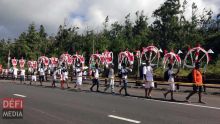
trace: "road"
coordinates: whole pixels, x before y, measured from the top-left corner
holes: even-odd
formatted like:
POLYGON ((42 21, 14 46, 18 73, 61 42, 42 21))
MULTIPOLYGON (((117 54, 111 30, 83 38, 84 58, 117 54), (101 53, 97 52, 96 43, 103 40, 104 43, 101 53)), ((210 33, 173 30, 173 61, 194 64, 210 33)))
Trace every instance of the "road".
MULTIPOLYGON (((108 93, 100 93, 92 92, 85 90, 78 92, 72 89, 64 90, 57 88, 53 88, 36 86, 32 86, 16 83, 17 84, 8 82, 0 81, 0 98, 11 97, 21 97, 12 94, 17 94, 25 96, 24 98, 24 112, 23 119, 0 119, 0 124, 131 124, 135 123, 148 124, 220 124, 220 97, 211 95, 205 95, 204 99, 209 103, 205 104, 191 103, 190 104, 183 101, 185 94, 179 93, 175 96, 182 100, 178 102, 172 102, 164 100, 156 99, 160 97, 158 91, 154 92, 155 99, 146 99, 138 97, 116 95, 112 95, 108 93)), ((191 99, 196 101, 196 96, 191 99)), ((2 104, 1 107, 2 110, 2 104)))

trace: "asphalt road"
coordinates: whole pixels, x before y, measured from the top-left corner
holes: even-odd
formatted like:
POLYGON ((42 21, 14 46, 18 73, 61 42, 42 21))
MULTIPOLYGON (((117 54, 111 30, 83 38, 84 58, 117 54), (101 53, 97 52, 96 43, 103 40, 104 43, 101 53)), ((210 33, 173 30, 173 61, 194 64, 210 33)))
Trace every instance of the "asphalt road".
MULTIPOLYGON (((208 104, 186 103, 182 101, 178 102, 172 102, 161 100, 139 98, 137 97, 128 97, 117 95, 113 95, 106 93, 99 93, 87 91, 77 92, 71 89, 67 90, 62 90, 58 88, 52 88, 36 86, 31 86, 22 84, 17 84, 6 82, 0 81, 0 91, 1 105, 2 103, 2 98, 9 97, 19 97, 12 94, 17 94, 24 95, 24 112, 23 119, 0 119, 0 124, 128 124, 132 123, 151 124, 220 124, 220 96, 205 96, 206 100, 210 102, 208 104)), ((181 94, 179 94, 175 97, 181 97, 181 94)), ((157 92, 153 94, 157 97, 157 92)), ((2 104, 1 107, 2 110, 2 104)))

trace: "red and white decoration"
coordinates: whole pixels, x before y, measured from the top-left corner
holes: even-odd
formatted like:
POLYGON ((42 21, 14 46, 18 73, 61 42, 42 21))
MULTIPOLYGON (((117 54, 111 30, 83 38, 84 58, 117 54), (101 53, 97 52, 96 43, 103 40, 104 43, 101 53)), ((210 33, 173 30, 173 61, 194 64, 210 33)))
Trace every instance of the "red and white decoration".
POLYGON ((77 52, 76 54, 72 55, 73 61, 73 65, 76 65, 77 63, 84 64, 85 62, 85 57, 84 59, 83 55, 79 55, 77 52))
POLYGON ((13 67, 16 67, 17 65, 17 58, 16 60, 15 58, 11 60, 13 67))
POLYGON ((141 61, 145 60, 149 61, 151 65, 157 65, 158 67, 160 56, 160 52, 162 52, 162 50, 159 50, 156 46, 150 45, 152 46, 144 47, 142 49, 141 58, 140 56, 141 61))
POLYGON ((104 57, 104 61, 106 62, 103 62, 107 65, 113 63, 113 52, 111 52, 107 50, 103 52, 102 55, 104 57))
POLYGON ((58 58, 55 57, 51 57, 50 60, 52 67, 57 67, 59 62, 58 58))
POLYGON ((199 45, 197 47, 191 48, 189 46, 188 51, 184 59, 183 67, 192 68, 194 68, 196 62, 199 62, 205 65, 209 65, 208 64, 210 60, 209 54, 215 53, 210 49, 207 51, 199 45))
POLYGON ((19 61, 20 68, 24 68, 25 63, 25 59, 24 61, 23 56, 19 61))
POLYGON ((31 61, 33 60, 27 62, 28 67, 28 71, 31 72, 33 72, 34 69, 37 69, 37 61, 31 61))
POLYGON ((103 55, 101 54, 97 54, 99 53, 95 54, 92 54, 90 57, 89 63, 90 67, 93 65, 97 64, 96 63, 100 65, 104 65, 105 61, 105 59, 103 55))
POLYGON ((48 57, 44 56, 42 56, 38 58, 38 61, 39 67, 43 62, 44 66, 48 67, 46 66, 48 66, 50 61, 48 57))
POLYGON ((28 68, 38 69, 37 68, 37 61, 29 61, 27 62, 28 68))
POLYGON ((172 51, 168 53, 165 52, 165 53, 162 63, 163 61, 163 68, 165 69, 169 63, 173 65, 174 68, 180 68, 181 66, 181 59, 178 54, 177 54, 172 51))
POLYGON ((71 65, 73 63, 73 59, 71 55, 67 53, 65 53, 61 55, 59 60, 60 64, 64 63, 68 65, 71 65))
POLYGON ((126 64, 126 66, 128 66, 133 65, 134 61, 134 54, 130 52, 127 50, 123 52, 120 52, 118 56, 118 62, 120 67, 122 63, 126 64))

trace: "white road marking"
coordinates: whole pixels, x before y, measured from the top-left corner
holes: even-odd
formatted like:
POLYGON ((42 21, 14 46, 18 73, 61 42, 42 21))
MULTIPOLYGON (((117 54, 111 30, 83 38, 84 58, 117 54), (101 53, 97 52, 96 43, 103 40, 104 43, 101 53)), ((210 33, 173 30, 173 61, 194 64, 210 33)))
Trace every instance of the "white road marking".
POLYGON ((138 123, 137 124, 142 122, 140 121, 134 120, 126 118, 113 115, 108 115, 108 117, 117 119, 126 121, 134 123, 138 123))
POLYGON ((211 109, 220 110, 220 108, 218 107, 209 106, 201 105, 194 104, 188 103, 181 103, 175 102, 163 101, 151 99, 147 99, 145 100, 153 101, 166 103, 175 104, 189 106, 193 106, 198 107, 211 109))
POLYGON ((21 97, 24 97, 22 98, 26 97, 26 96, 19 94, 13 94, 13 95, 21 97))

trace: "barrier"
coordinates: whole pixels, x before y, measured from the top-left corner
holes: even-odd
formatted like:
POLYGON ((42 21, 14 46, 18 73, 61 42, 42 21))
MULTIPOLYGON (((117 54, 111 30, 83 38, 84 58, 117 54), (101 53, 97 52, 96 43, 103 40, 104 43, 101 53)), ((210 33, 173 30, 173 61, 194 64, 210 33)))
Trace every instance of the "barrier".
MULTIPOLYGON (((145 82, 147 81, 140 80, 133 80, 128 78, 127 81, 129 83, 144 84, 145 84, 145 82)), ((208 88, 220 88, 220 84, 209 84, 203 83, 203 87, 204 86, 208 88)), ((176 85, 179 86, 177 85, 182 86, 189 86, 187 87, 194 85, 194 83, 184 82, 175 82, 176 85)), ((163 81, 159 81, 155 80, 153 81, 148 81, 146 82, 155 82, 156 84, 163 85, 167 85, 171 83, 172 82, 163 81)), ((98 78, 101 80, 99 81, 105 81, 109 79, 109 78, 102 77, 98 78)), ((79 76, 82 77, 89 79, 91 79, 94 77, 90 76, 79 76)), ((115 82, 120 82, 120 78, 119 77, 115 77, 115 82)), ((69 76, 70 79, 73 80, 71 79, 76 79, 76 76, 69 76)), ((6 76, 8 76, 8 78, 13 76, 11 74, 6 76)), ((25 75, 26 77, 31 76, 29 75, 25 75)), ((18 74, 18 80, 20 76, 18 74)), ((59 77, 56 78, 59 79, 59 77)), ((13 79, 12 77, 11 79, 13 79)), ((27 79, 29 78, 25 78, 27 79)))
MULTIPOLYGON (((167 85, 173 82, 163 81, 155 81, 157 80, 151 81, 138 80, 134 80, 128 79, 128 81, 126 82, 131 83, 145 84, 145 82, 153 82, 161 84, 167 85)), ((191 86, 195 84, 196 83, 182 82, 175 82, 176 85, 187 86, 191 86)), ((204 86, 211 88, 220 88, 220 84, 209 84, 203 83, 203 87, 204 86)), ((100 77, 100 79, 99 77, 100 81, 105 81, 106 79, 110 79, 108 78, 100 77)), ((89 79, 90 79, 94 78, 90 76, 79 76, 81 77, 85 77, 89 79)), ((115 80, 115 82, 120 82, 120 78, 116 77, 115 80)), ((72 78, 75 79, 77 78, 72 78)))

